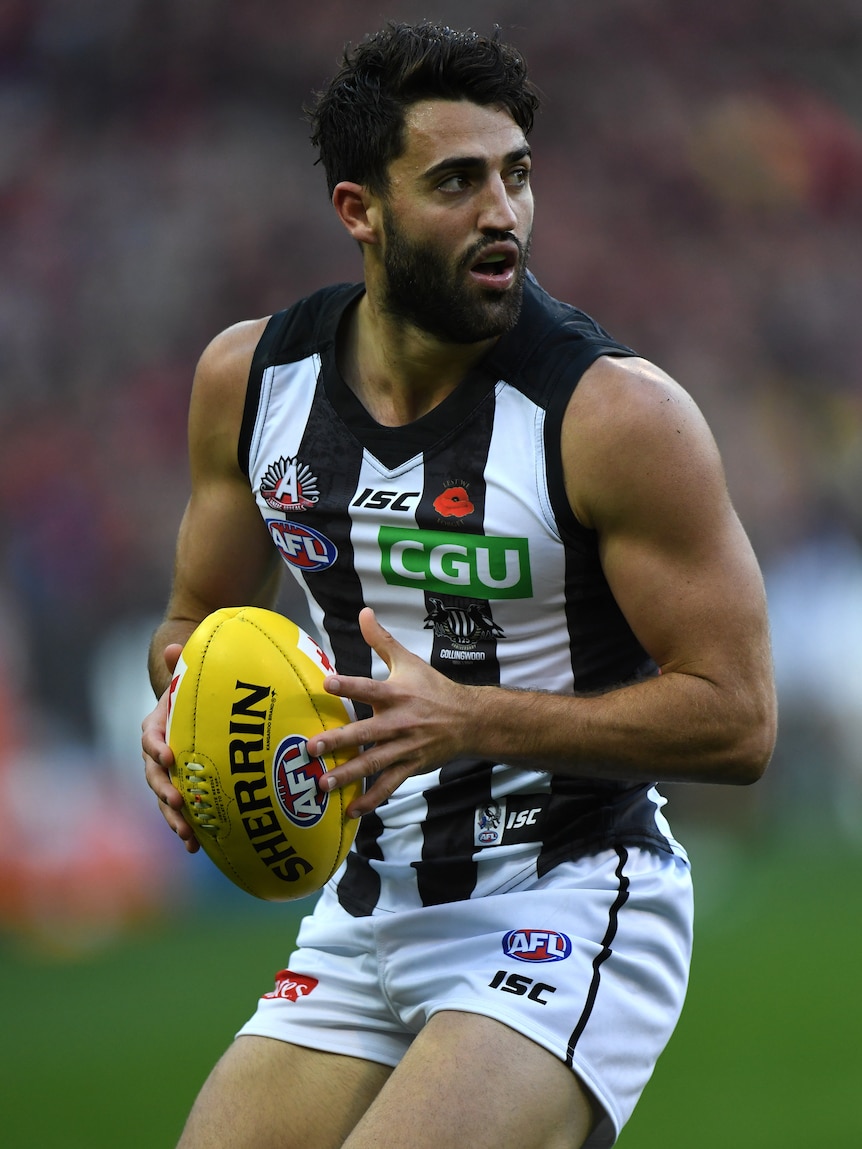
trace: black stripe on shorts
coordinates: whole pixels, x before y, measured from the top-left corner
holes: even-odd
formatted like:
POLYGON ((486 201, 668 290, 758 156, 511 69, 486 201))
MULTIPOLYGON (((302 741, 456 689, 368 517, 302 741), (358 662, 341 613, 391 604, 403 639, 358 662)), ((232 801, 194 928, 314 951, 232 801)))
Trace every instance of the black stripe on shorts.
POLYGON ((628 856, 626 849, 620 846, 616 848, 619 860, 616 872, 619 883, 618 893, 610 909, 608 925, 600 950, 593 962, 593 973, 584 1008, 569 1040, 566 1061, 567 1066, 572 1067, 576 1045, 588 1023, 597 997, 601 976, 601 967, 611 955, 613 941, 617 931, 620 911, 628 899, 630 882, 624 871, 628 856))

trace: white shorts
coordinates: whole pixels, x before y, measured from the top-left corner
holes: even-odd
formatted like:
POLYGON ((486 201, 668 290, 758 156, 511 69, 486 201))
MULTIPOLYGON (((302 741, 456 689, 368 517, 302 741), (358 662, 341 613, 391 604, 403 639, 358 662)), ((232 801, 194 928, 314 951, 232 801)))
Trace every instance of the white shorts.
POLYGON ((496 1019, 538 1043, 572 1067, 604 1111, 586 1146, 599 1149, 612 1145, 636 1103, 676 1025, 686 992, 692 939, 692 894, 688 864, 678 857, 636 848, 608 851, 559 866, 540 879, 504 894, 357 919, 344 912, 331 890, 325 889, 312 914, 304 920, 288 965, 240 1033, 265 1036, 395 1066, 429 1018, 441 1010, 472 1012, 496 1019))

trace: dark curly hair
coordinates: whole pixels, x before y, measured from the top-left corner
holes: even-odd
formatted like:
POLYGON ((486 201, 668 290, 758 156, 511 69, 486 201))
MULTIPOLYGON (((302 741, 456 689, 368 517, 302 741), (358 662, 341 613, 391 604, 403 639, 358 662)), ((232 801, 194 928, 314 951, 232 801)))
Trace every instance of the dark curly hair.
POLYGON ((385 28, 346 48, 340 69, 307 111, 312 130, 311 138, 325 171, 330 194, 340 181, 359 183, 379 195, 387 192, 389 166, 404 150, 403 128, 406 109, 423 99, 468 100, 481 105, 496 105, 506 109, 527 136, 539 105, 538 95, 527 78, 527 65, 519 52, 502 41, 499 26, 489 38, 471 30, 458 31, 442 25, 424 21, 415 25, 390 22, 385 28))

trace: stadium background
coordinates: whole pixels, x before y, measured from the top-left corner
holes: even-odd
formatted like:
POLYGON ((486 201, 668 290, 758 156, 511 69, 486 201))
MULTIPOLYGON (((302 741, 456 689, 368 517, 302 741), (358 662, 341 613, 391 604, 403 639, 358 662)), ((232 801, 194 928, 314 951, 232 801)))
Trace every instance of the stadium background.
POLYGON ((300 105, 336 66, 341 44, 392 18, 430 17, 486 31, 496 22, 525 53, 546 102, 534 134, 538 212, 532 266, 547 289, 578 304, 685 383, 705 411, 725 456, 731 492, 766 571, 783 714, 778 750, 768 777, 754 789, 668 788, 673 826, 691 848, 698 883, 700 927, 688 1011, 621 1146, 771 1149, 859 1143, 860 885, 862 874, 862 377, 862 7, 857 0, 427 0, 324 0, 311 6, 286 0, 1 0, 0 13, 0 982, 3 1143, 11 1149, 170 1144, 200 1080, 288 952, 295 911, 247 903, 199 858, 187 859, 157 816, 143 782, 136 731, 149 703, 143 652, 168 591, 173 541, 187 490, 185 415, 193 363, 210 337, 233 320, 267 313, 325 283, 359 275, 358 257, 334 220, 307 138, 300 105))

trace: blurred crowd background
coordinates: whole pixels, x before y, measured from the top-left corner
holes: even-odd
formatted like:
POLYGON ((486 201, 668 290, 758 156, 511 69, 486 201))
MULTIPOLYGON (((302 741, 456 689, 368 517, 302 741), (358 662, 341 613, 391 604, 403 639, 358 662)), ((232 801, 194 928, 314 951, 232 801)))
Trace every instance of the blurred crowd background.
POLYGON ((329 282, 359 277, 360 259, 332 213, 308 138, 302 106, 337 66, 342 46, 391 19, 431 18, 488 32, 496 22, 525 54, 545 102, 534 133, 537 220, 531 267, 547 289, 592 313, 613 334, 678 377, 704 409, 724 454, 731 493, 763 565, 769 590, 782 709, 779 749, 767 780, 748 792, 699 787, 674 795, 670 809, 714 834, 755 839, 788 824, 862 843, 862 11, 859 0, 451 0, 379 3, 368 0, 0 0, 0 928, 66 945, 86 944, 182 897, 201 874, 162 825, 142 780, 138 731, 151 701, 144 672, 146 644, 168 595, 174 538, 188 489, 184 423, 194 362, 212 335, 235 320, 266 314, 329 282))

